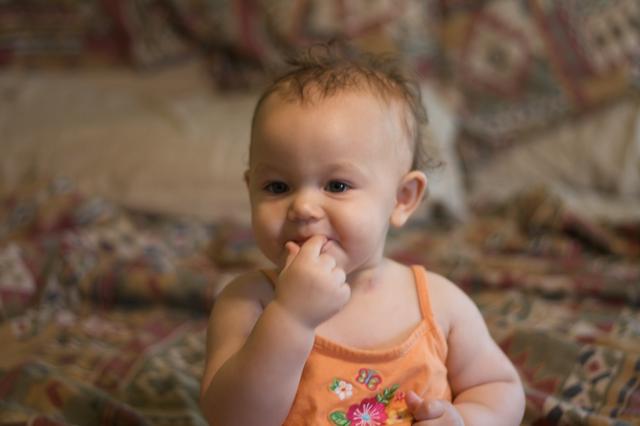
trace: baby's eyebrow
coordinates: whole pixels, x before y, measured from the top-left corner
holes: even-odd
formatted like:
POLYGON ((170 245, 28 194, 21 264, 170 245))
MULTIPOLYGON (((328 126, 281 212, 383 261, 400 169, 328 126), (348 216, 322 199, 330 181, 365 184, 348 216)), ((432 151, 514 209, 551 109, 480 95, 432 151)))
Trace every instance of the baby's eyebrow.
POLYGON ((276 165, 274 165, 267 163, 261 162, 252 167, 254 173, 261 174, 273 172, 277 171, 280 168, 276 165))
POLYGON ((367 174, 365 172, 362 168, 355 164, 350 162, 341 162, 333 164, 329 167, 330 171, 334 173, 354 173, 363 176, 367 174))
MULTIPOLYGON (((371 175, 366 169, 354 163, 347 161, 340 161, 335 163, 331 163, 323 167, 321 173, 326 177, 349 179, 364 179, 371 175)), ((285 176, 293 177, 305 172, 306 168, 302 165, 298 165, 299 169, 295 166, 283 164, 274 164, 266 162, 259 162, 252 167, 252 174, 257 177, 276 176, 285 176)))

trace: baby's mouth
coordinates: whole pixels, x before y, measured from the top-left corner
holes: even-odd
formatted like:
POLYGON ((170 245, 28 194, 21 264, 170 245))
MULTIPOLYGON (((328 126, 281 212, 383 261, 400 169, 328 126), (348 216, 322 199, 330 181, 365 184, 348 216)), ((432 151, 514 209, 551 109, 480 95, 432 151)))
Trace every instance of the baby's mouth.
POLYGON ((301 247, 307 241, 312 237, 308 237, 306 238, 299 238, 291 239, 290 241, 294 242, 296 244, 301 247))
MULTIPOLYGON (((302 247, 306 242, 312 238, 314 237, 312 236, 308 237, 304 237, 294 238, 287 240, 293 242, 300 247, 302 247)), ((330 243, 334 241, 334 240, 330 238, 325 236, 325 240, 326 240, 323 246, 323 248, 327 246, 330 243)))

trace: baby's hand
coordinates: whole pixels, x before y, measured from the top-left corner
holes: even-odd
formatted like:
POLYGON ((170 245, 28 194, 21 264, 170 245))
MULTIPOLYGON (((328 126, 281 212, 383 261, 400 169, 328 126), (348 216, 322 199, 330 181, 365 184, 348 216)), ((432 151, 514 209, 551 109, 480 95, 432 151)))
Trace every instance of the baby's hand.
POLYGON ((350 288, 347 284, 345 271, 341 268, 336 266, 336 260, 328 254, 321 252, 327 240, 325 236, 314 236, 300 246, 292 241, 287 242, 285 246, 288 252, 286 262, 277 280, 275 301, 280 304, 291 314, 303 324, 314 329, 320 324, 338 312, 347 302, 350 296, 350 288))
POLYGON ((410 411, 416 421, 413 425, 416 426, 464 426, 464 422, 460 414, 450 402, 442 400, 436 400, 426 401, 410 390, 405 398, 410 411))

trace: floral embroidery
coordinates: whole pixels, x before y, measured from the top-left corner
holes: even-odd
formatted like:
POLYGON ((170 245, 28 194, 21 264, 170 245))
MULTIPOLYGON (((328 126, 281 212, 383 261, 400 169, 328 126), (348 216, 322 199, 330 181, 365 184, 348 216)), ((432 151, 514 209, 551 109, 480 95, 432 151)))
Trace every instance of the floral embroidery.
POLYGON ((404 392, 397 392, 399 385, 395 385, 384 389, 374 397, 364 399, 358 404, 354 404, 350 406, 346 413, 342 411, 335 411, 330 414, 329 418, 334 425, 343 426, 378 426, 390 424, 405 423, 411 423, 412 418, 405 400, 405 396, 404 392))
POLYGON ((356 381, 366 386, 370 390, 375 391, 382 382, 382 379, 378 372, 374 370, 365 368, 361 368, 358 372, 356 377, 356 381))
POLYGON ((350 426, 351 423, 347 418, 345 413, 341 411, 333 411, 329 416, 329 418, 334 425, 343 426, 350 426))
POLYGON ((393 398, 387 406, 385 410, 388 418, 386 424, 391 425, 405 422, 409 419, 412 419, 412 416, 406 403, 405 398, 405 393, 401 391, 396 393, 393 398))
POLYGON ((333 392, 337 394, 340 400, 344 400, 352 396, 353 389, 353 385, 346 381, 335 378, 329 387, 333 392))
POLYGON ((385 411, 385 405, 380 402, 375 398, 364 399, 360 404, 353 404, 349 409, 346 416, 352 426, 375 426, 384 425, 387 419, 387 415, 385 411))

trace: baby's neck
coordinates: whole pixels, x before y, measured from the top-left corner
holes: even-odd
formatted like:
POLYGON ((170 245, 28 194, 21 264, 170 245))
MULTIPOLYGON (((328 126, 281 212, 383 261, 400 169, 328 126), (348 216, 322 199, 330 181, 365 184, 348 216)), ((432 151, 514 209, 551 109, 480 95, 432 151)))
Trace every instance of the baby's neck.
POLYGON ((347 283, 351 286, 352 295, 361 292, 368 293, 375 290, 383 283, 384 283, 390 268, 394 262, 386 258, 382 258, 376 265, 350 273, 347 277, 347 283))
POLYGON ((402 342, 417 328, 422 319, 419 307, 413 273, 410 268, 385 258, 376 268, 369 268, 349 277, 354 280, 353 283, 348 281, 352 289, 349 301, 338 313, 320 325, 316 330, 316 335, 348 347, 363 349, 380 349, 389 348, 402 342))

